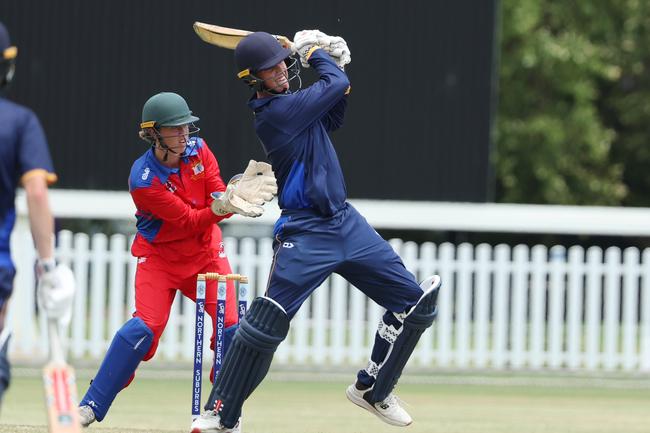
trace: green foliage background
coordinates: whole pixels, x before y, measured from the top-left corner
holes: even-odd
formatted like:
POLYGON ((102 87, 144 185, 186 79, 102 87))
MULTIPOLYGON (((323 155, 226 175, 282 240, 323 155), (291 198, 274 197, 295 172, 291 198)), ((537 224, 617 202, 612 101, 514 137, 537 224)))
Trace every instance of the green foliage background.
POLYGON ((499 77, 499 95, 494 154, 497 179, 496 200, 502 202, 600 205, 650 206, 650 50, 650 2, 643 0, 593 0, 581 2, 558 2, 547 0, 501 0, 501 31, 499 77))

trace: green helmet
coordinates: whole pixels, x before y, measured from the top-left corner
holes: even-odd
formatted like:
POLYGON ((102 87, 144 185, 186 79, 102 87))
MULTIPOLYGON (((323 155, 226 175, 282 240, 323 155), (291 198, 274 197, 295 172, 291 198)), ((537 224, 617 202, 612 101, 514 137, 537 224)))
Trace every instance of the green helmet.
POLYGON ((163 92, 155 95, 148 99, 143 106, 141 128, 146 128, 166 126, 178 126, 192 123, 200 119, 193 115, 185 99, 176 93, 168 92, 163 92))

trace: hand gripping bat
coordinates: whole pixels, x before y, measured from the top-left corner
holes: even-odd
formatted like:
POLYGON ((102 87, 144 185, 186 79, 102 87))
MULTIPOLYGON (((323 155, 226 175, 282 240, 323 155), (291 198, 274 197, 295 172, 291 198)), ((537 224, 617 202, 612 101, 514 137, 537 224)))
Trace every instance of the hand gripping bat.
MULTIPOLYGON (((213 25, 200 22, 195 22, 193 25, 194 30, 201 39, 206 42, 213 45, 229 49, 234 49, 243 38, 252 32, 244 30, 230 28, 213 25)), ((286 36, 278 35, 273 35, 284 47, 291 48, 293 44, 286 36)))

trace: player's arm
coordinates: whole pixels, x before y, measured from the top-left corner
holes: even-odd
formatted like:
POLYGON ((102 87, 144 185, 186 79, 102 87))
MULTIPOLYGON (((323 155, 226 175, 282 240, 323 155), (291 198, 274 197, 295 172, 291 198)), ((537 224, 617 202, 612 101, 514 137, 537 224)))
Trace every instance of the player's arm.
MULTIPOLYGON (((346 98, 350 83, 345 73, 337 67, 330 57, 323 49, 315 47, 313 52, 309 53, 308 61, 319 74, 320 78, 313 84, 307 88, 294 94, 289 98, 279 98, 278 102, 282 101, 282 105, 268 114, 268 121, 290 136, 294 136, 314 122, 320 120, 342 100, 346 98)), ((339 110, 338 114, 342 117, 343 111, 339 110)), ((345 109, 342 105, 339 109, 345 109)))
POLYGON ((327 131, 333 131, 339 128, 343 125, 344 117, 347 106, 347 97, 348 92, 345 97, 341 98, 332 109, 329 110, 321 119, 324 126, 327 131))
POLYGON ((20 181, 26 193, 30 226, 38 256, 42 260, 49 260, 53 265, 53 237, 54 225, 48 197, 48 185, 53 183, 58 179, 53 172, 51 160, 44 132, 38 119, 31 111, 25 111, 24 122, 21 129, 19 148, 19 172, 21 176, 20 181))
POLYGON ((47 259, 53 260, 53 236, 54 226, 53 219, 49 203, 46 173, 42 170, 37 169, 26 173, 21 179, 26 195, 30 227, 38 257, 42 260, 47 259))
POLYGON ((55 267, 53 246, 54 232, 54 224, 48 197, 48 185, 56 181, 56 176, 53 172, 52 165, 44 133, 37 117, 30 111, 26 111, 24 119, 24 123, 21 131, 19 147, 19 171, 21 175, 20 181, 25 190, 28 208, 28 215, 31 231, 39 258, 37 269, 38 276, 37 295, 38 304, 50 319, 65 320, 70 317, 74 291, 74 278, 69 268, 61 264, 55 267))
POLYGON ((144 210, 151 213, 160 219, 182 229, 185 232, 194 233, 201 232, 211 225, 224 219, 224 216, 215 215, 209 207, 201 209, 194 209, 170 192, 162 184, 154 185, 142 188, 135 188, 130 192, 138 209, 144 210))

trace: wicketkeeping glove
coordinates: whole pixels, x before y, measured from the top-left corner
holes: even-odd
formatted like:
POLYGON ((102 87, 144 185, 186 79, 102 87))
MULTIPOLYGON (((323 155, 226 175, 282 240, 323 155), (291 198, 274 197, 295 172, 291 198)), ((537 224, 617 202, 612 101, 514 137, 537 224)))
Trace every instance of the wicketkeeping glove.
POLYGON ((229 213, 235 213, 251 217, 257 217, 263 214, 264 210, 262 206, 264 203, 270 201, 277 192, 277 183, 271 165, 263 162, 259 162, 251 160, 243 174, 236 175, 229 182, 225 192, 217 196, 211 205, 212 211, 217 215, 225 215, 229 213))

